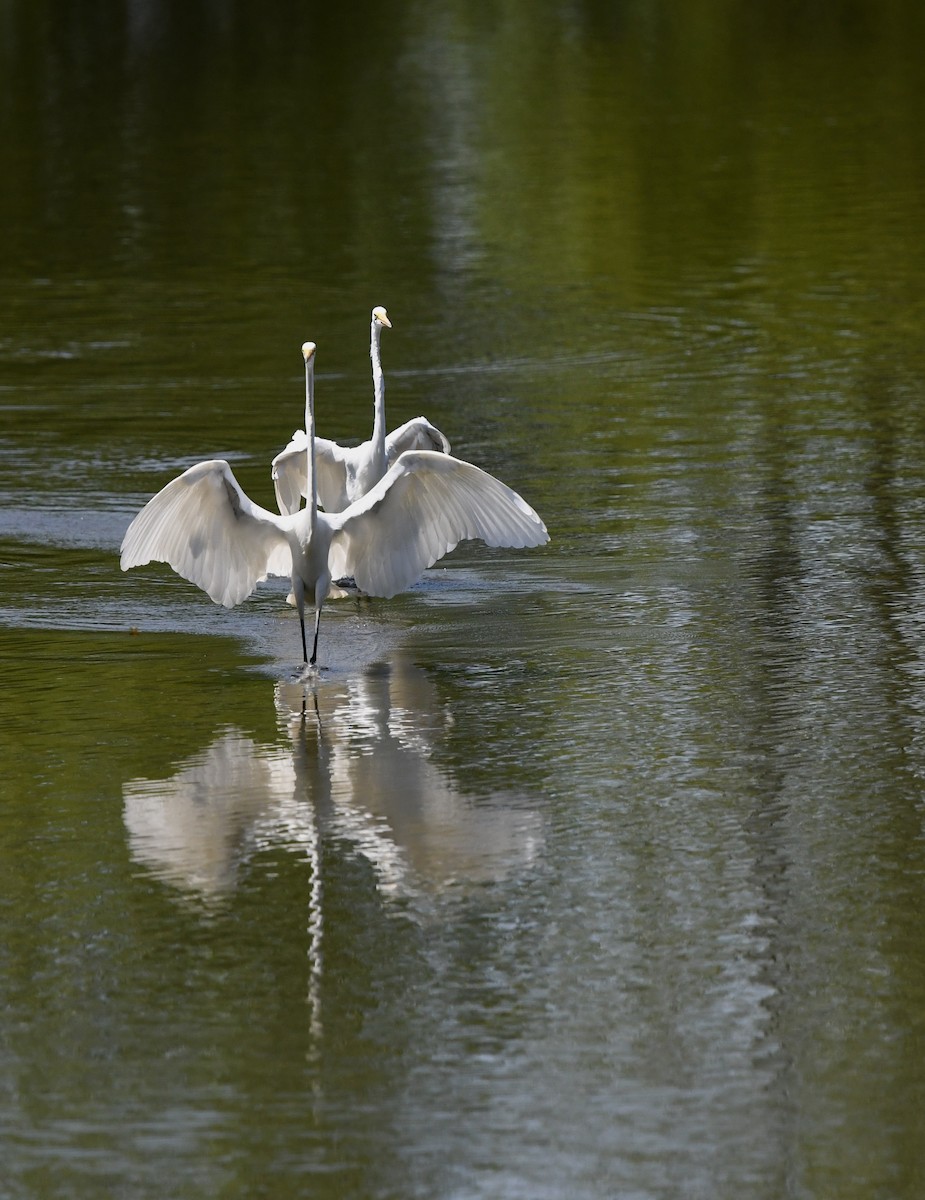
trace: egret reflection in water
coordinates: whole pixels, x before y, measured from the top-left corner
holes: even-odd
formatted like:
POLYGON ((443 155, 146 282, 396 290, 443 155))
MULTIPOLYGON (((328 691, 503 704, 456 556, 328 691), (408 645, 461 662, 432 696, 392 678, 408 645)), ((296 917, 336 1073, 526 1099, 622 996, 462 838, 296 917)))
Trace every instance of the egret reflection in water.
POLYGON ((286 838, 292 842, 291 810, 296 789, 296 777, 292 754, 283 748, 258 744, 236 728, 228 728, 204 751, 188 759, 172 777, 163 780, 135 779, 123 785, 124 817, 132 857, 168 883, 211 902, 234 890, 241 866, 262 847, 279 839, 278 820, 285 815, 286 838))
POLYGON ((313 858, 318 842, 330 837, 351 845, 373 868, 379 890, 386 897, 408 897, 498 880, 528 866, 542 850, 544 823, 535 803, 520 796, 475 797, 461 790, 447 769, 433 762, 434 752, 452 726, 452 714, 426 673, 398 653, 390 663, 371 664, 362 675, 328 683, 277 682, 273 690, 278 723, 285 742, 261 745, 239 730, 227 727, 204 751, 185 761, 169 779, 132 779, 123 786, 124 818, 132 859, 180 891, 212 904, 232 893, 251 858, 270 847, 284 847, 313 858))

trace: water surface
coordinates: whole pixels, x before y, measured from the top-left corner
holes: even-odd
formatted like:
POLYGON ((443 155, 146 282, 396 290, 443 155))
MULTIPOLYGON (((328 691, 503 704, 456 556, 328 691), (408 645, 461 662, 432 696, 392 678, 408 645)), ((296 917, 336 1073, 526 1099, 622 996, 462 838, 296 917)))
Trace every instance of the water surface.
POLYGON ((915 4, 753 5, 689 0, 681 4, 446 4, 336 11, 270 2, 251 15, 208 4, 6 5, 0 21, 0 222, 0 619, 2 802, 0 1121, 5 1194, 15 1196, 643 1198, 918 1197, 925 1182, 925 949, 921 929, 925 815, 923 199, 921 16, 915 4), (464 545, 394 601, 346 600, 324 610, 318 678, 298 681, 299 631, 281 580, 227 612, 162 566, 120 573, 117 545, 134 511, 189 463, 222 455, 256 502, 272 504, 268 462, 302 420, 301 341, 316 340, 318 429, 355 442, 371 428, 367 314, 385 303, 395 326, 382 336, 390 425, 424 412, 466 457, 518 488, 548 523, 550 546, 521 553, 464 545))

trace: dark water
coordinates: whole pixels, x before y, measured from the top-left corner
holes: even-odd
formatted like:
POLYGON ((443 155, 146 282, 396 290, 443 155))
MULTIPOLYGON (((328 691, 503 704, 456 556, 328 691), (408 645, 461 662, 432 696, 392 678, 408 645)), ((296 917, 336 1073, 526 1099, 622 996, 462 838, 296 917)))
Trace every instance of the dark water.
POLYGON ((0 6, 0 789, 0 1195, 12 1197, 652 1198, 919 1197, 925 1187, 925 551, 925 87, 922 12, 912 2, 373 5, 13 2, 0 6), (516 486, 548 522, 550 546, 520 553, 465 545, 394 601, 345 601, 324 611, 319 680, 297 684, 298 628, 281 580, 229 613, 159 566, 120 573, 117 544, 138 507, 191 461, 223 455, 255 501, 272 504, 268 462, 302 420, 302 340, 318 342, 318 430, 349 442, 371 428, 367 314, 385 303, 395 326, 382 337, 391 426, 423 412, 449 435, 455 451, 516 486))

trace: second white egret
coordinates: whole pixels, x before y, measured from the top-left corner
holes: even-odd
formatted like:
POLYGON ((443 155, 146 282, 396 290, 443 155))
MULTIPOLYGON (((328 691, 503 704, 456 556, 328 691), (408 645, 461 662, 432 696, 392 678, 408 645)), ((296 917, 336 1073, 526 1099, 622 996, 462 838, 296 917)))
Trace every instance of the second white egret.
MULTIPOLYGON (((364 495, 386 472, 400 454, 412 449, 429 449, 449 454, 451 447, 445 435, 423 416, 412 418, 386 436, 385 383, 382 369, 380 344, 382 329, 393 327, 385 308, 377 305, 372 311, 370 331, 370 355, 374 388, 374 423, 371 438, 356 447, 345 447, 325 438, 315 437, 315 479, 318 503, 328 512, 339 512, 364 495)), ((303 497, 308 498, 308 481, 306 471, 307 434, 301 429, 295 432, 290 442, 272 461, 271 472, 280 513, 291 513, 299 510, 303 497)))

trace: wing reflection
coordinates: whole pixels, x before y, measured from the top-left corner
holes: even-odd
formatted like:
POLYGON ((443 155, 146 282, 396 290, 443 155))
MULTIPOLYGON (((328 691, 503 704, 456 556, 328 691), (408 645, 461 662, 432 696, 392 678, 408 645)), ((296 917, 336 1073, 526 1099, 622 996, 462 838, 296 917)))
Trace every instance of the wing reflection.
POLYGON ((397 653, 393 663, 372 665, 361 675, 327 684, 276 683, 273 697, 284 742, 261 745, 237 729, 226 729, 208 749, 183 763, 167 780, 134 779, 124 785, 124 819, 132 858, 173 886, 209 903, 231 894, 247 861, 270 845, 295 849, 317 864, 321 842, 330 838, 346 843, 370 862, 383 897, 407 897, 499 880, 531 863, 543 845, 543 822, 536 808, 517 796, 502 793, 481 801, 465 794, 433 756, 452 725, 452 714, 425 672, 397 653))
POLYGON ((132 858, 178 888, 195 893, 210 901, 234 889, 240 866, 265 839, 264 826, 273 826, 277 804, 285 797, 292 798, 296 777, 291 753, 276 746, 261 746, 235 729, 228 729, 205 751, 189 759, 171 778, 164 780, 132 780, 123 785, 124 818, 132 858))
MULTIPOLYGON (((445 738, 453 719, 426 673, 400 658, 395 664, 377 664, 333 692, 321 696, 320 737, 327 745, 331 811, 325 826, 350 841, 369 859, 376 871, 381 891, 387 895, 405 895, 422 889, 429 892, 498 880, 533 861, 542 843, 543 828, 539 813, 515 796, 494 794, 488 803, 479 803, 459 789, 448 771, 433 762, 434 750, 445 738)), ((295 698, 283 688, 277 688, 277 709, 293 711, 295 698)))

